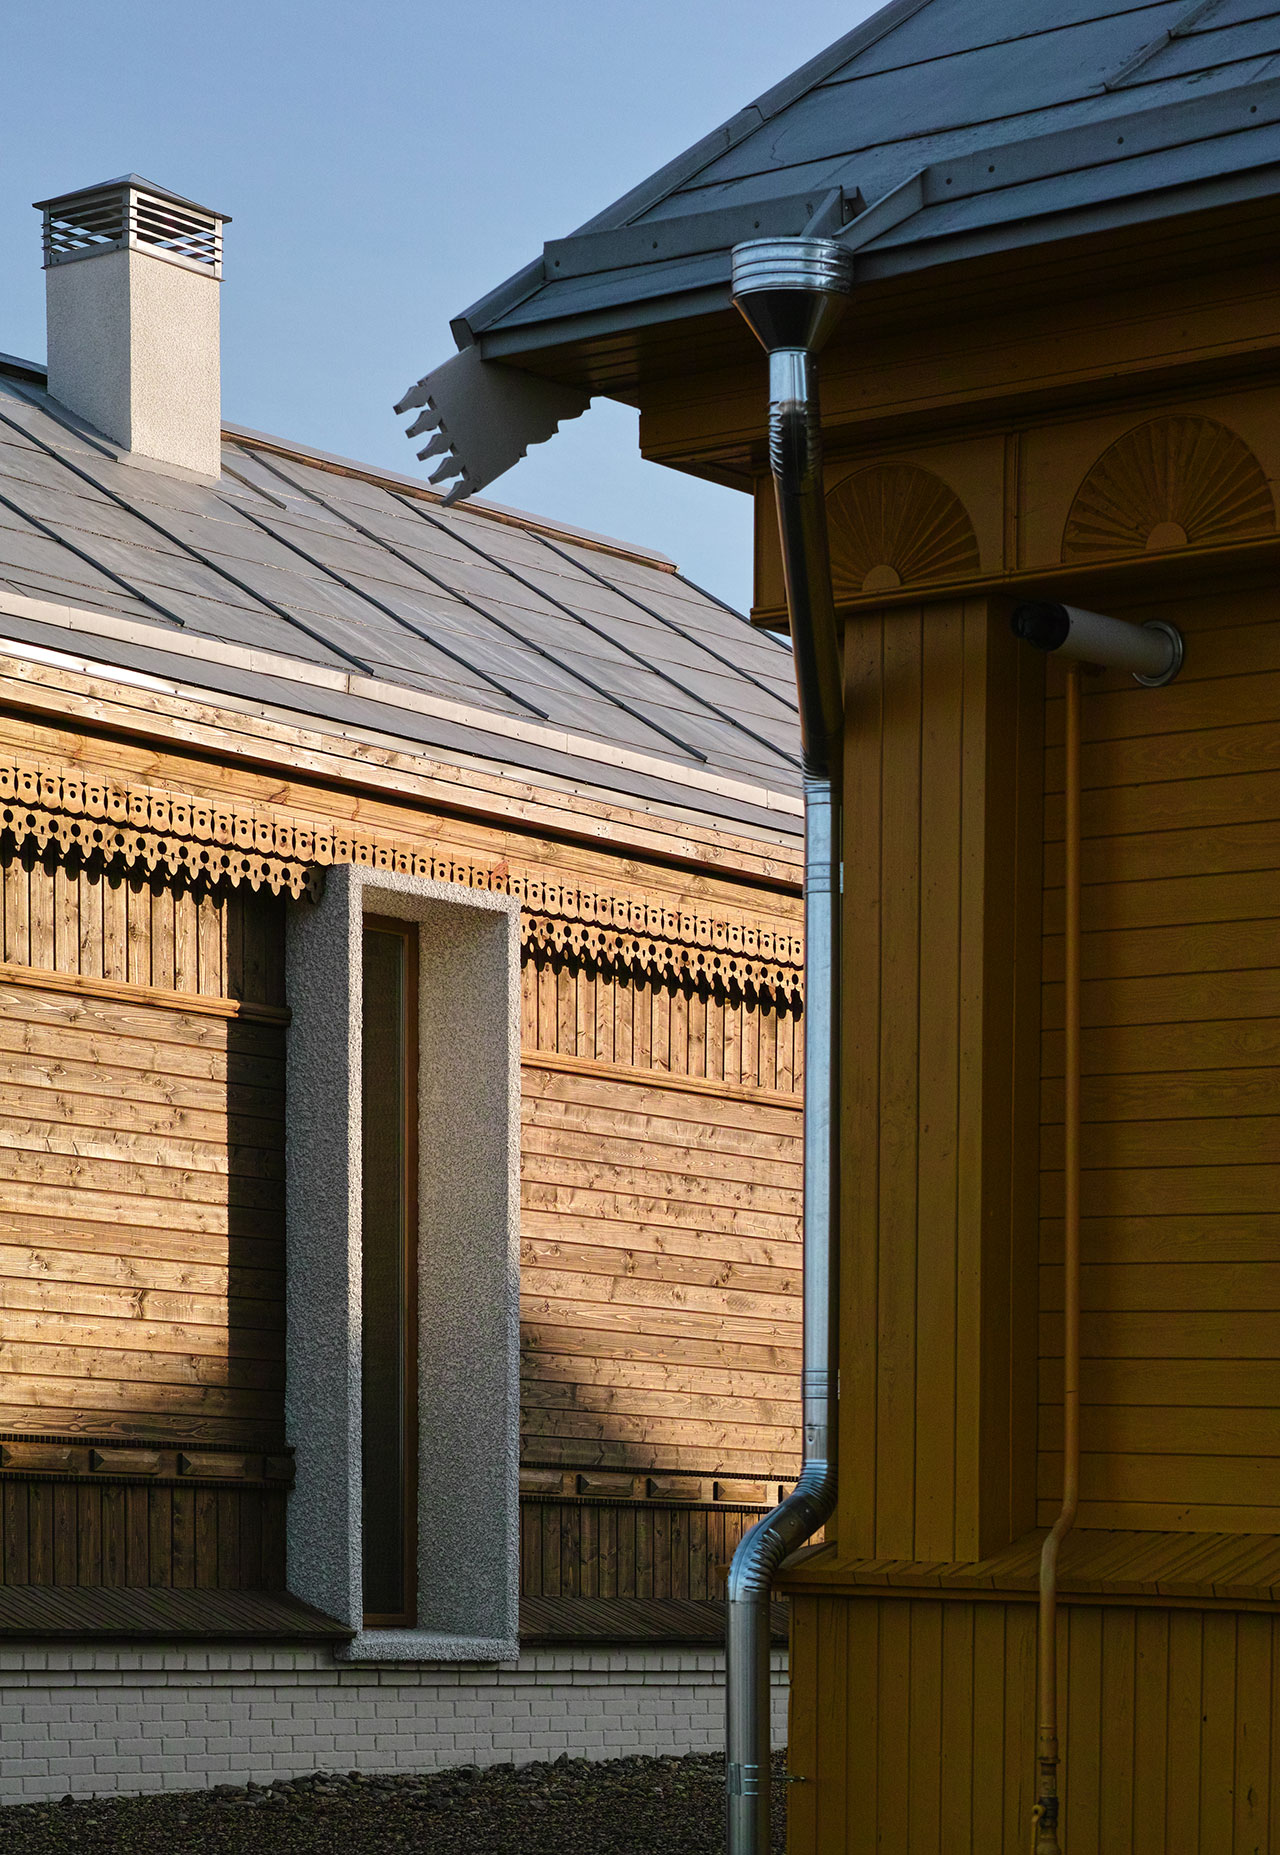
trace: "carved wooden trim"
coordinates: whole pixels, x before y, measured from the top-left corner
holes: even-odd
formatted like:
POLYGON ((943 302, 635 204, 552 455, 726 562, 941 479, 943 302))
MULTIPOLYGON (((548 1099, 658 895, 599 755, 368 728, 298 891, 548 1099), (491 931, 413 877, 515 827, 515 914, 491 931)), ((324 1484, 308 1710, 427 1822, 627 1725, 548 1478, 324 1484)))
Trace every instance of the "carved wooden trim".
POLYGON ((918 583, 971 577, 980 571, 979 551, 971 517, 954 491, 939 477, 917 465, 885 464, 859 468, 833 487, 826 496, 834 592, 838 602, 918 583))
POLYGON ((102 861, 194 883, 225 882, 293 894, 318 893, 319 875, 315 865, 346 859, 324 854, 317 834, 290 822, 241 807, 181 799, 137 785, 76 778, 12 763, 0 766, 0 828, 11 834, 19 848, 102 861))
POLYGON ((1118 438, 1091 467, 1075 496, 1066 523, 1062 547, 1063 561, 1076 562, 1231 542, 1275 533, 1276 517, 1271 488, 1256 456, 1237 432, 1205 416, 1167 415, 1146 421, 1118 438))
POLYGON ((785 1483, 776 1477, 730 1477, 619 1471, 522 1468, 518 1477, 521 1500, 637 1502, 649 1505, 700 1505, 709 1508, 771 1506, 785 1494, 785 1483))
POLYGON ((535 962, 577 960, 606 970, 694 988, 722 989, 798 1004, 803 990, 801 934, 557 881, 514 868, 505 859, 489 865, 358 830, 316 828, 274 811, 177 797, 138 784, 80 778, 12 762, 0 765, 0 828, 20 850, 112 864, 191 884, 225 883, 315 898, 326 867, 347 864, 398 872, 513 896, 522 903, 523 944, 535 962))
POLYGON ((803 994, 803 974, 799 961, 778 961, 756 951, 762 942, 787 946, 794 938, 711 920, 690 922, 690 940, 660 939, 568 918, 522 913, 522 939, 525 953, 536 962, 574 960, 606 972, 698 990, 740 992, 783 1006, 799 1007, 803 994))

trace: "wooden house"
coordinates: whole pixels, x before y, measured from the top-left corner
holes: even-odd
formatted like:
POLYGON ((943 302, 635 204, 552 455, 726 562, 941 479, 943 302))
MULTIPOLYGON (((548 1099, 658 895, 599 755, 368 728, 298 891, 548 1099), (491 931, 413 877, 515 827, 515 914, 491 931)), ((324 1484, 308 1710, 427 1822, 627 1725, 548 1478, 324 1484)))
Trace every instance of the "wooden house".
MULTIPOLYGON (((639 404, 644 454, 757 497, 756 624, 787 623, 765 429, 764 358, 729 302, 731 248, 819 226, 852 256, 853 293, 821 360, 827 525, 843 637, 844 963, 839 1495, 824 1543, 792 1559, 791 1848, 809 1851, 1025 1852, 1037 1834, 1036 1564, 1064 1493, 1064 672, 1012 636, 1011 611, 1029 599, 1177 626, 1186 643, 1181 676, 1153 690, 1114 670, 1081 677, 1081 1481, 1078 1517, 1061 1555, 1055 1696, 1064 1757, 1061 1845, 1072 1852, 1261 1851, 1280 1845, 1280 1428, 1277 914, 1277 626, 1280 308, 1280 7, 1240 0, 1138 5, 897 0, 482 302, 461 325, 484 366, 639 404)), ((458 460, 469 458, 465 404, 450 419, 458 460)))
POLYGON ((6 1707, 0 1794, 7 1798, 281 1776, 328 1765, 388 1768, 713 1744, 722 1567, 796 1465, 801 956, 794 689, 788 653, 651 552, 487 504, 449 510, 425 484, 221 423, 216 354, 223 218, 132 175, 44 204, 49 369, 0 357, 0 1674, 6 1707))

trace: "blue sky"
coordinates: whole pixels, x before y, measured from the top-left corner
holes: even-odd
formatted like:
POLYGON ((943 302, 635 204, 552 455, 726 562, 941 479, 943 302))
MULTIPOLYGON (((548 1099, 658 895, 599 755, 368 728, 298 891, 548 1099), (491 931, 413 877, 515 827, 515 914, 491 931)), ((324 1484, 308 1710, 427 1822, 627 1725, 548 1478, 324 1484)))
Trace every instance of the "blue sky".
MULTIPOLYGON (((418 470, 390 406, 414 377, 454 350, 447 319, 538 252, 544 240, 567 232, 876 8, 857 0, 491 0, 483 6, 419 0, 366 0, 362 6, 298 0, 10 0, 5 9, 3 151, 0 167, 0 350, 42 360, 45 342, 38 219, 29 202, 131 170, 232 215, 223 292, 223 406, 228 419, 375 463, 418 470)), ((665 549, 693 577, 741 606, 750 597, 749 509, 746 497, 639 461, 631 410, 602 404, 494 486, 499 500, 665 549)))

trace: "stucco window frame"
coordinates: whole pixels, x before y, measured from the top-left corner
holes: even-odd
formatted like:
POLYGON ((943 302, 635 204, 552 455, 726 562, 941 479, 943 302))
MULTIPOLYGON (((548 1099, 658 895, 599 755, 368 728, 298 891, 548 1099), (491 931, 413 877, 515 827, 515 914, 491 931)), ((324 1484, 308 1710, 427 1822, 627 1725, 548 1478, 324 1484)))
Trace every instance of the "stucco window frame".
POLYGON ((322 899, 290 909, 287 944, 288 1041, 286 1151, 287 1203, 287 1427, 298 1473, 288 1512, 287 1562, 289 1591, 356 1631, 342 1655, 355 1660, 504 1661, 518 1654, 519 1264, 519 905, 509 897, 358 866, 331 869, 322 899), (418 1409, 418 1597, 415 1629, 365 1629, 361 1556, 361 1036, 363 924, 367 914, 414 921, 419 933, 418 1409))

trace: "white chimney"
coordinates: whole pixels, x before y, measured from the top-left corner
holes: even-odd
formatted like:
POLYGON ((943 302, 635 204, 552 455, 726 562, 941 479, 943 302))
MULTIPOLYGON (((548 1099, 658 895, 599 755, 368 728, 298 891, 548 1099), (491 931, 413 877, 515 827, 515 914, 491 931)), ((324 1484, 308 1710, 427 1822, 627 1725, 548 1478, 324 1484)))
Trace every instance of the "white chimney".
POLYGON ((219 299, 223 216, 131 175, 36 204, 43 212, 48 341, 48 391, 55 398, 128 451, 215 478, 220 470, 219 299))

